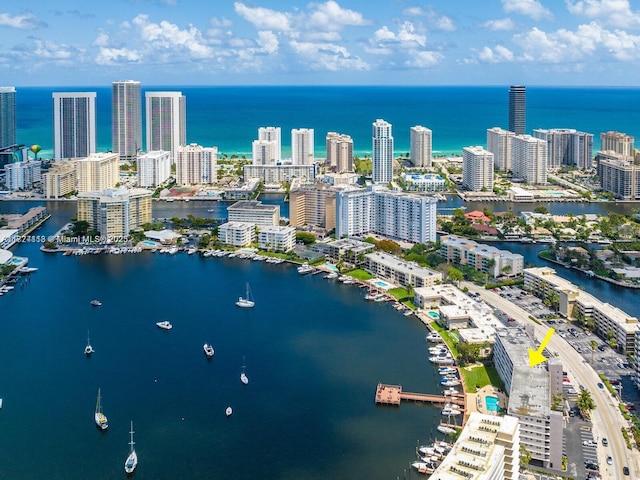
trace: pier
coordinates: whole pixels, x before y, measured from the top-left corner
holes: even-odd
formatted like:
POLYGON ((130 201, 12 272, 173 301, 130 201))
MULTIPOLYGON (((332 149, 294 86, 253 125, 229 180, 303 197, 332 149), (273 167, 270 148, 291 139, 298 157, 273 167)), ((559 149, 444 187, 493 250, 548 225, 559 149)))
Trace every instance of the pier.
POLYGON ((376 389, 375 404, 400 405, 402 400, 425 402, 437 405, 454 404, 461 406, 463 410, 466 402, 464 394, 454 395, 439 395, 408 392, 403 392, 401 385, 391 385, 379 383, 376 389))

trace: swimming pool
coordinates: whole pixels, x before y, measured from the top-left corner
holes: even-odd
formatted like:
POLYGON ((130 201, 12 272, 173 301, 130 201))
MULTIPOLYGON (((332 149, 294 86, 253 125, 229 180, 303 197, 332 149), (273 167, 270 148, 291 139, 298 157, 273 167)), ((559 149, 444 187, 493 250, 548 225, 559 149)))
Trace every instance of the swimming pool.
POLYGON ((498 412, 500 408, 498 404, 499 400, 497 397, 489 395, 485 396, 485 402, 486 410, 490 412, 498 412))
POLYGON ((141 242, 142 244, 142 245, 150 247, 156 247, 156 243, 153 241, 145 240, 141 242))
POLYGON ((325 264, 325 266, 328 270, 337 272, 338 270, 338 269, 335 265, 329 264, 325 264))
POLYGON ((440 316, 437 312, 433 311, 428 311, 428 315, 432 318, 437 320, 438 318, 439 320, 440 316))
POLYGON ((377 287, 382 289, 387 290, 391 289, 394 286, 384 281, 379 279, 376 279, 371 281, 372 284, 377 287))

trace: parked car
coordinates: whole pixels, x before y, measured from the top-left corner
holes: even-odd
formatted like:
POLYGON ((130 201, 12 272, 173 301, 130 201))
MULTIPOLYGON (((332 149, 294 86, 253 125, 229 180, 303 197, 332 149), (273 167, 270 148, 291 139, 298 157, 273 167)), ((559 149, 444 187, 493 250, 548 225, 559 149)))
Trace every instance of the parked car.
POLYGON ((601 389, 605 388, 604 387, 604 384, 600 382, 596 385, 601 389))
POLYGON ((602 440, 602 445, 604 446, 608 446, 608 441, 606 437, 603 437, 602 440))
POLYGON ((606 460, 608 465, 612 465, 613 464, 613 460, 611 456, 607 456, 607 460, 606 460))
POLYGON ((583 442, 583 446, 591 447, 595 447, 597 445, 591 440, 586 440, 584 441, 583 442))
POLYGON ((629 468, 626 466, 624 466, 623 469, 623 474, 628 476, 629 474, 629 468))

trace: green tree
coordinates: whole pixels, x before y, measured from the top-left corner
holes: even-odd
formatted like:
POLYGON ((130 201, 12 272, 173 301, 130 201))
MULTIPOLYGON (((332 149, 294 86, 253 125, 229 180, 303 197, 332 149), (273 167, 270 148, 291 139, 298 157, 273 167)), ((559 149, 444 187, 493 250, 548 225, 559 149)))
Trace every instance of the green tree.
POLYGON ((297 232, 296 235, 296 241, 304 244, 307 245, 313 244, 316 240, 316 238, 313 234, 305 232, 297 232))
POLYGON ((591 354, 592 360, 592 365, 593 363, 593 356, 596 349, 598 345, 598 344, 595 340, 591 340, 590 345, 590 346, 592 350, 592 356, 591 354))
POLYGON ((526 466, 530 463, 531 459, 531 452, 529 452, 525 446, 524 446, 521 442, 519 451, 520 463, 521 466, 526 466))
POLYGON ((88 232, 90 226, 88 222, 83 220, 78 220, 80 221, 75 221, 73 222, 72 231, 72 236, 86 236, 88 232))
POLYGON ((447 275, 450 280, 454 283, 457 284, 464 279, 464 277, 463 272, 455 267, 452 266, 447 269, 447 275))
POLYGON ((589 391, 585 389, 586 390, 582 390, 578 397, 577 403, 576 404, 585 418, 590 418, 590 412, 596 408, 596 405, 589 391))

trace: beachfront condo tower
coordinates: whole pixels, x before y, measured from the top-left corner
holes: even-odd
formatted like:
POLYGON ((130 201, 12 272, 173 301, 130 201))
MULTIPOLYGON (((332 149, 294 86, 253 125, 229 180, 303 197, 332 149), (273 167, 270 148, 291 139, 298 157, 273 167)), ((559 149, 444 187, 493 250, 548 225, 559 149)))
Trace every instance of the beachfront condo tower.
POLYGON ((353 141, 351 136, 337 133, 338 132, 328 132, 326 136, 326 163, 330 165, 336 172, 353 172, 353 141))
POLYGON ((579 169, 588 169, 592 167, 593 159, 593 134, 577 131, 574 129, 557 129, 533 129, 533 136, 547 141, 547 151, 548 155, 547 168, 551 171, 556 171, 565 166, 577 167, 579 169))
POLYGON ((259 127, 258 132, 258 141, 269 141, 274 142, 273 158, 273 162, 265 164, 273 164, 281 162, 281 127, 259 127))
POLYGON ((77 158, 87 157, 96 152, 96 92, 63 92, 59 93, 53 92, 54 127, 54 160, 77 158))
POLYGON ((420 126, 415 126, 410 128, 410 160, 415 167, 423 167, 430 168, 432 164, 432 131, 426 127, 420 126))
POLYGON ((510 87, 509 92, 509 114, 508 118, 509 126, 508 130, 518 134, 524 134, 526 127, 526 87, 521 85, 515 85, 510 87))
POLYGON ((529 135, 515 135, 512 140, 511 148, 512 171, 514 179, 519 179, 527 183, 534 184, 547 184, 547 173, 548 145, 546 141, 542 139, 535 138, 529 135))
POLYGON ((175 162, 178 147, 186 145, 186 97, 180 92, 172 91, 145 92, 146 108, 146 151, 164 150, 172 152, 172 162, 175 162))
POLYGON ((462 169, 463 181, 462 185, 467 190, 476 192, 485 191, 490 192, 493 190, 494 176, 494 154, 480 146, 463 147, 463 165, 462 169))
POLYGON ((377 119, 372 125, 372 179, 374 183, 388 183, 392 181, 393 175, 394 140, 392 134, 392 125, 382 119, 377 119))
POLYGON ((508 172, 511 168, 511 140, 514 135, 512 131, 505 130, 499 127, 494 127, 487 130, 487 150, 494 154, 494 164, 497 169, 502 172, 508 172))
POLYGON ((314 148, 314 129, 304 128, 292 129, 291 134, 292 162, 293 165, 309 165, 313 164, 315 159, 314 148))
POLYGON ((120 161, 135 161, 139 150, 142 149, 142 117, 141 94, 140 82, 131 80, 113 82, 112 87, 112 152, 118 153, 120 161))
POLYGON ((12 146, 16 144, 16 93, 15 87, 0 87, 0 149, 3 149, 12 146))
POLYGON ((601 146, 600 151, 612 151, 622 155, 631 157, 634 156, 634 137, 621 132, 609 131, 600 133, 601 146))
POLYGON ((217 183, 217 147, 204 147, 197 144, 191 144, 187 146, 179 147, 177 151, 176 162, 176 181, 178 185, 191 185, 212 184, 217 183))

